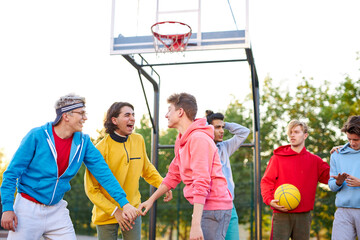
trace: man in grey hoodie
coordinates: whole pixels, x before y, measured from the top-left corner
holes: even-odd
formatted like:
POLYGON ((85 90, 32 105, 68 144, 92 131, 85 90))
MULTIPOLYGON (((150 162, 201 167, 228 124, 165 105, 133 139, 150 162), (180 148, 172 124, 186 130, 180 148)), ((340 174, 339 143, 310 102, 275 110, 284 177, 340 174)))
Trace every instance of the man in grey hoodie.
MULTIPOLYGON (((221 113, 214 113, 210 110, 207 110, 206 113, 207 123, 214 126, 214 140, 218 149, 220 160, 222 167, 222 171, 227 180, 228 188, 232 195, 233 201, 235 197, 235 190, 234 192, 235 185, 233 179, 231 166, 230 161, 230 157, 241 145, 246 139, 250 133, 249 129, 239 124, 235 123, 224 122, 224 115, 221 113), (235 136, 227 140, 223 141, 224 133, 225 129, 235 136)), ((231 218, 227 232, 225 240, 239 240, 239 228, 238 217, 235 206, 234 204, 233 206, 231 218)))

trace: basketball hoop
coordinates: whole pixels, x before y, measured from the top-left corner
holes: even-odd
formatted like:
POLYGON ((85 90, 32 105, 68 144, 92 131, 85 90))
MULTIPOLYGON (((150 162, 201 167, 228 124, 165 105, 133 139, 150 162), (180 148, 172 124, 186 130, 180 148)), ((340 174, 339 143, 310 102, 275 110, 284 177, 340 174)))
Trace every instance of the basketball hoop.
POLYGON ((157 53, 162 52, 160 53, 167 52, 183 52, 186 48, 192 33, 192 30, 190 26, 184 23, 173 21, 165 21, 163 22, 159 22, 152 25, 151 30, 153 34, 154 38, 154 46, 157 53))

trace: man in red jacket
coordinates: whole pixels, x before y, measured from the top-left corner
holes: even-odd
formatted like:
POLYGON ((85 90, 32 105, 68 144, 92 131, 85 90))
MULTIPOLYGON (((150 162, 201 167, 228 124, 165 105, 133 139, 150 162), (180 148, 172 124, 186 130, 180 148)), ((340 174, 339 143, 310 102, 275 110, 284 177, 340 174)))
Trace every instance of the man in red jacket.
POLYGON ((329 165, 319 157, 307 151, 305 147, 305 141, 308 136, 308 128, 305 123, 297 120, 292 120, 288 126, 287 134, 290 141, 290 145, 282 146, 274 150, 274 154, 270 160, 261 182, 261 190, 264 203, 268 205, 273 209, 272 228, 270 239, 278 240, 299 239, 310 239, 311 212, 315 201, 316 188, 319 182, 327 184, 329 177, 329 165), (278 186, 284 184, 291 184, 295 186, 299 189, 301 196, 301 200, 299 206, 292 210, 288 210, 283 206, 278 205, 279 201, 274 199, 274 193, 278 186))

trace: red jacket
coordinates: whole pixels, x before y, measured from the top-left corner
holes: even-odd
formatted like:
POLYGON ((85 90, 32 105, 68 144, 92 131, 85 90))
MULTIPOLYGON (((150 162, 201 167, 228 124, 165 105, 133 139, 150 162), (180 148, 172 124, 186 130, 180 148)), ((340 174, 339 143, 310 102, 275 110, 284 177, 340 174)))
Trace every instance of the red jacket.
MULTIPOLYGON (((277 187, 283 184, 291 184, 295 186, 299 189, 301 196, 301 200, 299 206, 293 210, 288 212, 307 212, 312 210, 314 205, 316 190, 318 182, 328 184, 330 166, 319 157, 307 151, 305 146, 300 153, 298 153, 292 150, 290 145, 285 146, 282 146, 274 150, 274 154, 270 160, 261 182, 261 193, 265 204, 269 205, 274 198, 274 194, 277 187)), ((280 211, 273 209, 275 213, 280 211)))

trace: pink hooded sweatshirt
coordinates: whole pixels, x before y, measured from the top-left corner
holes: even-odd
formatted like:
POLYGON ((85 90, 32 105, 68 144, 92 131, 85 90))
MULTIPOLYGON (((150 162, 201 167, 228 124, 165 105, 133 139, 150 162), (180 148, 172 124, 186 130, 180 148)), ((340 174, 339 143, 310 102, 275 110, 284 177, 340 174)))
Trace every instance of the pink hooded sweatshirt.
POLYGON ((185 198, 192 204, 197 203, 204 204, 204 210, 227 210, 233 208, 232 198, 227 186, 227 182, 222 172, 222 167, 220 162, 217 148, 214 142, 214 130, 212 125, 206 125, 206 119, 201 118, 194 121, 183 135, 179 134, 175 143, 175 157, 171 163, 167 174, 162 183, 173 190, 182 180, 185 185, 183 190, 185 198))

